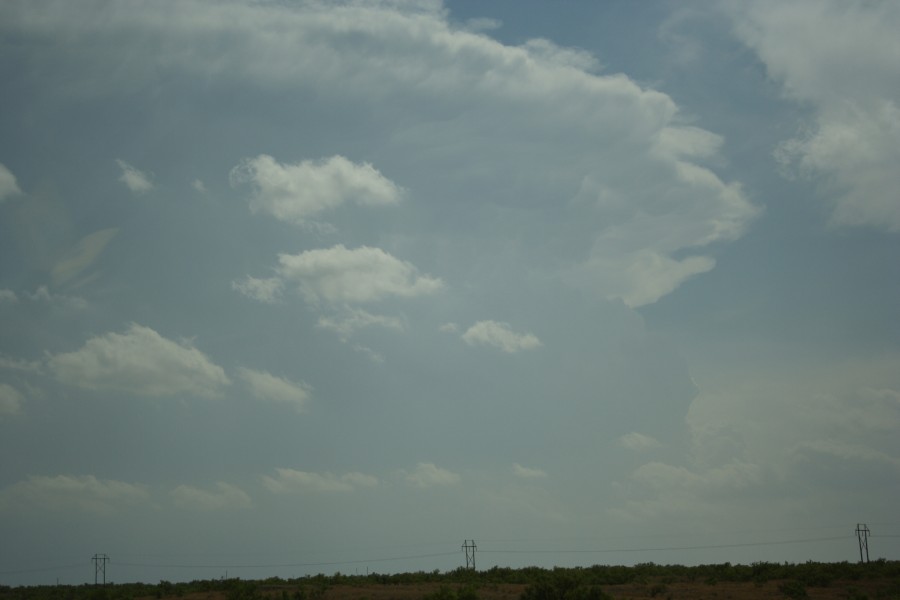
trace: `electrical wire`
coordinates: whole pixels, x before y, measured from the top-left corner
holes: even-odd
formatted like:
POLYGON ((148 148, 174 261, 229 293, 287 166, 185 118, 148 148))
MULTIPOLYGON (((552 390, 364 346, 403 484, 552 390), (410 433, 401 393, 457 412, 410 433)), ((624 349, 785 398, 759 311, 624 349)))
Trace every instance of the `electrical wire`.
POLYGON ((513 549, 503 550, 480 550, 481 553, 508 553, 517 554, 550 553, 568 554, 573 553, 618 553, 664 551, 680 551, 714 549, 767 546, 845 540, 850 536, 837 536, 835 537, 828 537, 762 542, 757 542, 687 546, 654 547, 636 548, 602 549, 578 549, 568 550, 564 549, 518 550, 513 549))

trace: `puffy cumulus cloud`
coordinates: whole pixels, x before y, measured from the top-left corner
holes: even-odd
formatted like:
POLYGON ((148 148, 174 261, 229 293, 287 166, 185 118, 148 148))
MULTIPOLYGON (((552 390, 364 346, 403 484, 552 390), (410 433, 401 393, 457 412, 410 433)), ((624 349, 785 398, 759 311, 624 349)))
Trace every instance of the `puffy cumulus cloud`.
POLYGON ((0 162, 0 203, 4 202, 9 197, 22 193, 18 186, 16 178, 12 172, 4 165, 0 162))
POLYGON ((379 482, 376 477, 358 472, 352 472, 341 475, 326 472, 322 473, 308 472, 285 468, 275 468, 276 476, 263 476, 263 485, 273 493, 310 492, 348 492, 361 488, 367 488, 377 486, 379 482))
POLYGON ((373 314, 362 309, 347 307, 341 312, 336 315, 320 317, 317 323, 318 327, 336 332, 343 340, 347 340, 357 330, 370 327, 379 327, 398 331, 402 331, 405 327, 403 320, 399 318, 373 314))
POLYGON ((241 279, 232 281, 231 285, 232 289, 248 297, 261 302, 268 303, 275 303, 280 299, 283 288, 283 281, 278 277, 262 279, 252 277, 248 275, 241 279))
POLYGON ((24 400, 22 395, 17 389, 6 383, 0 383, 0 416, 18 414, 21 410, 22 405, 24 400))
POLYGON ((433 463, 427 462, 420 462, 413 471, 405 474, 405 480, 410 484, 417 487, 423 488, 454 485, 461 481, 460 475, 449 470, 437 466, 433 463))
POLYGON ((547 477, 547 473, 541 469, 525 467, 517 463, 513 463, 513 473, 518 477, 528 479, 538 479, 547 477))
POLYGON ((632 432, 621 436, 618 439, 619 444, 630 450, 637 451, 645 451, 659 448, 663 445, 653 437, 636 432, 632 432))
POLYGON ((121 174, 119 178, 132 192, 139 193, 144 193, 150 191, 154 187, 149 176, 121 159, 116 159, 117 164, 121 170, 121 174))
POLYGON ((350 250, 340 243, 332 248, 311 250, 295 255, 279 254, 279 272, 285 281, 295 284, 306 300, 312 303, 362 303, 375 301, 390 297, 410 297, 432 294, 442 289, 444 283, 438 278, 418 274, 417 270, 411 263, 399 259, 381 249, 365 246, 350 250))
POLYGON ((222 482, 217 482, 213 491, 186 485, 179 485, 170 492, 170 497, 176 506, 187 509, 204 510, 244 509, 252 507, 252 502, 248 494, 238 486, 222 482))
MULTIPOLYGON (((336 101, 356 108, 361 128, 385 133, 379 154, 411 169, 401 176, 427 202, 459 202, 462 210, 478 201, 488 209, 468 212, 473 222, 497 232, 494 243, 521 243, 521 256, 550 251, 551 240, 568 239, 566 254, 551 262, 571 269, 571 281, 633 306, 651 303, 715 264, 704 247, 739 237, 758 212, 735 183, 723 181, 707 166, 720 152, 716 135, 686 126, 673 99, 619 74, 599 74, 593 56, 537 39, 512 47, 452 23, 440 3, 284 3, 205 2, 187 1, 130 5, 100 19, 84 18, 103 4, 60 5, 46 12, 24 1, 1 4, 0 23, 27 39, 52 40, 66 34, 67 55, 49 57, 34 52, 29 61, 62 60, 67 68, 89 69, 62 93, 92 94, 141 88, 165 72, 200 74, 210 82, 248 83, 258 90, 297 90, 324 107, 336 101), (120 69, 109 49, 121 41, 124 32, 155 51, 133 51, 128 70, 120 69), (502 238, 516 222, 516 241, 502 238)), ((338 158, 287 165, 260 155, 242 164, 235 176, 255 186, 254 207, 297 222, 345 201, 395 203, 398 188, 373 168, 338 158)), ((319 298, 322 290, 308 285, 306 291, 319 298)))
POLYGON ((772 78, 781 83, 787 95, 813 109, 812 122, 805 133, 782 144, 775 155, 783 165, 825 181, 825 194, 834 204, 832 220, 835 225, 875 227, 900 232, 900 203, 896 202, 896 191, 900 185, 900 172, 895 168, 900 160, 900 85, 895 58, 900 52, 900 40, 896 34, 900 21, 900 6, 889 0, 872 2, 833 0, 811 0, 787 3, 766 0, 752 3, 732 3, 739 37, 758 53, 772 78))
POLYGON ((542 344, 537 337, 530 333, 519 334, 513 331, 507 323, 490 320, 475 322, 461 337, 468 345, 483 345, 492 346, 508 353, 514 353, 524 350, 533 349, 538 347, 542 344))
POLYGON ((283 378, 275 376, 267 372, 244 368, 240 368, 236 371, 248 388, 257 399, 289 405, 298 412, 303 412, 310 400, 311 390, 309 386, 302 382, 296 382, 283 378))
POLYGON ((82 272, 95 262, 107 245, 115 236, 119 232, 118 228, 110 228, 97 231, 82 238, 68 253, 64 258, 56 263, 51 271, 51 279, 56 286, 67 282, 82 272))
POLYGON ((92 475, 81 476, 67 475, 55 476, 30 476, 26 480, 15 483, 0 491, 0 509, 18 509, 52 511, 77 510, 94 513, 108 513, 124 507, 146 504, 150 502, 150 495, 145 486, 113 480, 101 480, 92 475))
POLYGON ((207 356, 187 342, 176 342, 163 337, 150 328, 133 323, 124 333, 111 332, 90 339, 77 351, 52 355, 47 361, 47 368, 62 383, 86 389, 129 393, 147 396, 169 396, 179 394, 212 397, 219 395, 223 387, 230 383, 223 369, 211 361, 207 356))
POLYGON ((245 183, 252 185, 254 192, 249 205, 254 212, 264 212, 284 221, 301 224, 314 215, 338 207, 347 202, 352 202, 362 206, 384 206, 398 203, 402 196, 402 189, 384 176, 369 163, 358 164, 338 155, 318 161, 304 161, 291 165, 280 164, 272 157, 264 154, 253 158, 248 158, 232 169, 230 179, 233 185, 245 183))

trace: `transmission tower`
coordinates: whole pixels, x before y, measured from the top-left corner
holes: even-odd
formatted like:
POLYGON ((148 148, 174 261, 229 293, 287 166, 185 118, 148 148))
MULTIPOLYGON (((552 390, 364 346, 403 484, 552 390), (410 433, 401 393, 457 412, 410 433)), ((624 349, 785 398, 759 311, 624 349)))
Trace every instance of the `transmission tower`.
POLYGON ((476 546, 474 540, 464 540, 464 545, 463 543, 462 548, 465 554, 466 566, 467 570, 476 570, 475 562, 475 558, 476 546))
POLYGON ((870 531, 866 524, 859 524, 858 522, 855 532, 859 542, 860 562, 863 562, 864 559, 867 564, 869 561, 868 547, 867 542, 870 531), (865 560, 863 557, 865 553, 865 560))
POLYGON ((105 574, 106 568, 106 563, 110 560, 107 554, 95 554, 92 558, 95 565, 95 584, 96 586, 101 578, 104 586, 106 583, 106 578, 105 574))

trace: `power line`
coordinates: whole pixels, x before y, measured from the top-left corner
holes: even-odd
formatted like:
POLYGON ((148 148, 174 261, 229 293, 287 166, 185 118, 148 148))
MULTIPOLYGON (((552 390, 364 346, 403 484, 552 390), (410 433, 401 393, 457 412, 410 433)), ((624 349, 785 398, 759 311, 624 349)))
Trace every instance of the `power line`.
POLYGON ((255 564, 163 564, 141 563, 117 562, 117 566, 136 567, 169 568, 226 569, 285 568, 308 567, 337 566, 342 565, 385 562, 456 555, 456 552, 442 552, 437 553, 403 556, 362 559, 355 560, 299 563, 255 564))
POLYGON ((831 541, 846 540, 846 535, 837 537, 828 537, 762 542, 757 542, 687 546, 654 547, 607 549, 550 549, 528 550, 482 550, 483 553, 512 553, 516 554, 543 553, 611 553, 664 551, 677 551, 734 548, 745 547, 753 547, 831 541))

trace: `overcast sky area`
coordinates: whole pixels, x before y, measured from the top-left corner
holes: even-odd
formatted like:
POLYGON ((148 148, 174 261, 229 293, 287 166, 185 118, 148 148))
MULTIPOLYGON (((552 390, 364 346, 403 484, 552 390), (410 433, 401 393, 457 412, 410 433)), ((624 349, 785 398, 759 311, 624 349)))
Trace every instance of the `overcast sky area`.
POLYGON ((0 4, 0 563, 0 584, 92 583, 94 553, 108 553, 107 580, 120 582, 347 573, 451 570, 464 565, 463 539, 476 540, 478 566, 857 561, 856 523, 868 523, 870 557, 900 559, 900 76, 900 2, 836 0, 730 2, 473 0, 300 1, 5 1, 0 4))

